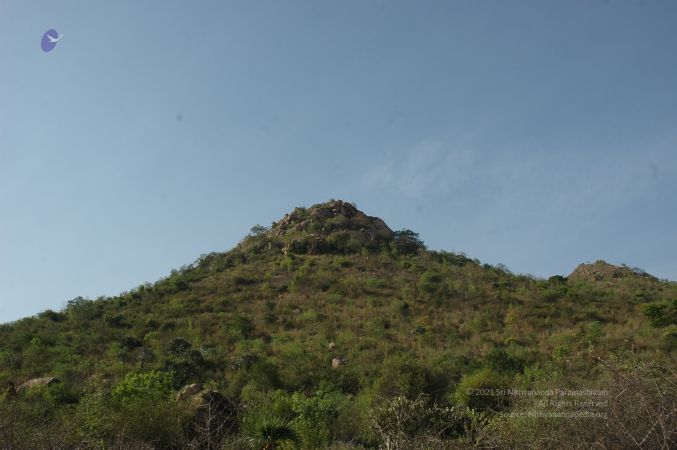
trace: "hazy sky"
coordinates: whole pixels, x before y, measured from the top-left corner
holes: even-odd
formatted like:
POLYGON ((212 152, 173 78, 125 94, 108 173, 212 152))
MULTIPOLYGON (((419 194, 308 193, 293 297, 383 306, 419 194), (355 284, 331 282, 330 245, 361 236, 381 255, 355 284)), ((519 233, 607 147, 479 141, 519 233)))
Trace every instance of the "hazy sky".
POLYGON ((111 295, 157 279, 206 252, 229 250, 256 223, 269 224, 293 208, 336 198, 352 201, 368 214, 382 217, 393 229, 412 228, 433 249, 459 250, 490 264, 504 263, 514 272, 538 275, 567 274, 579 263, 601 259, 640 267, 661 278, 677 279, 677 1, 660 1, 482 1, 165 1, 0 1, 0 323, 61 306, 75 296, 111 295), (40 38, 50 27, 65 35, 50 54, 40 50, 40 38))

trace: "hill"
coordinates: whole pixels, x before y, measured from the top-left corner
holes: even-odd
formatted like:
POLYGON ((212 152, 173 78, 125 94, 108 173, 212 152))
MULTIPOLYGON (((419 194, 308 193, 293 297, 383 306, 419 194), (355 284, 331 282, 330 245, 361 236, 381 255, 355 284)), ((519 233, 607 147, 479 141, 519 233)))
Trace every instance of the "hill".
POLYGON ((428 250, 415 231, 392 231, 383 220, 366 215, 350 203, 334 200, 307 208, 297 208, 270 227, 258 226, 229 252, 204 255, 153 284, 144 284, 113 298, 73 299, 63 311, 48 311, 0 327, 0 382, 7 387, 0 403, 0 440, 8 448, 326 448, 588 448, 596 444, 615 449, 646 435, 642 448, 657 448, 675 438, 675 349, 677 345, 677 284, 657 279, 639 270, 600 262, 580 266, 570 275, 539 279, 485 264, 461 254, 428 250), (551 403, 561 398, 551 392, 578 389, 584 393, 565 404, 551 403), (667 432, 652 427, 659 419, 667 432))

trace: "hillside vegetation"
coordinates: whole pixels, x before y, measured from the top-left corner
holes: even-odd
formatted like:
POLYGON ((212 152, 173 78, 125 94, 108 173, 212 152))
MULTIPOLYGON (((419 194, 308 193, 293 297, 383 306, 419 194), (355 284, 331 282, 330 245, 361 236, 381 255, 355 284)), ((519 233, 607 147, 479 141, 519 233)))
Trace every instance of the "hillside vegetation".
POLYGON ((256 226, 232 251, 204 255, 153 284, 144 284, 113 298, 72 299, 62 311, 48 311, 0 327, 0 446, 13 449, 60 448, 350 449, 359 448, 674 448, 677 439, 675 358, 677 346, 677 283, 658 279, 638 269, 599 262, 579 266, 568 276, 557 275, 544 279, 510 273, 505 267, 485 265, 462 254, 427 250, 415 231, 392 231, 381 219, 365 215, 349 202, 335 201, 297 209, 269 227, 256 226))

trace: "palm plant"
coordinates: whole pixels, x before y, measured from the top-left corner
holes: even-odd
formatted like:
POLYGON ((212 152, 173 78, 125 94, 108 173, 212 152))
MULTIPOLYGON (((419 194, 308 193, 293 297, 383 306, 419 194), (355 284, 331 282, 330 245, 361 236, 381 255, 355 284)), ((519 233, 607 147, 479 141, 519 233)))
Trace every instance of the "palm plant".
POLYGON ((287 441, 295 444, 299 441, 296 433, 289 423, 278 418, 260 418, 250 425, 247 429, 247 437, 246 441, 250 450, 274 450, 279 448, 280 444, 287 441))

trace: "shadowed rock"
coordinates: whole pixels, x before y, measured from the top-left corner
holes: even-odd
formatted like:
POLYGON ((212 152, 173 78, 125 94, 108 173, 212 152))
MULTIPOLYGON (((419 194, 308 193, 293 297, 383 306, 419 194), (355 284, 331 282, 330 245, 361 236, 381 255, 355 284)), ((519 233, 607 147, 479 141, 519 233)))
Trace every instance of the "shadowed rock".
POLYGON ((232 433, 237 427, 237 408, 235 404, 218 392, 213 390, 203 390, 192 396, 190 403, 190 407, 194 412, 193 423, 199 426, 204 427, 211 433, 232 433))

